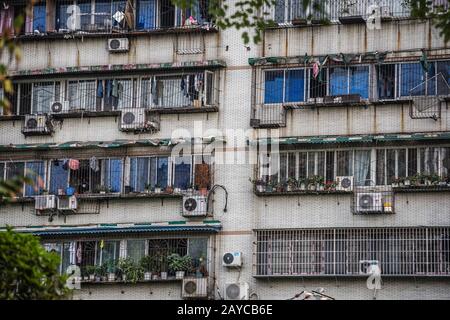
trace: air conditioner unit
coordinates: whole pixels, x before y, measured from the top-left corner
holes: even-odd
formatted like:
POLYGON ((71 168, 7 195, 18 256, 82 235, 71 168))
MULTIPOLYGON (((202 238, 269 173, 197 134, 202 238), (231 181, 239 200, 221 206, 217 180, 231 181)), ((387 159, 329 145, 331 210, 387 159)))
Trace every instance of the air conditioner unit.
POLYGON ((182 298, 203 298, 207 297, 207 278, 188 277, 184 278, 183 277, 182 288, 182 298))
POLYGON ((208 212, 207 211, 207 197, 205 196, 184 196, 183 199, 183 216, 187 217, 198 216, 206 216, 208 212))
POLYGON ((371 193, 358 193, 357 196, 357 206, 356 211, 360 213, 381 212, 383 211, 382 194, 373 192, 371 193))
POLYGON ((249 284, 246 282, 242 282, 240 283, 230 283, 226 284, 225 289, 225 299, 228 300, 249 300, 249 284))
POLYGON ((129 42, 128 38, 111 38, 113 39, 108 39, 108 50, 111 52, 125 52, 129 50, 129 42))
POLYGON ((38 195, 40 196, 35 196, 35 210, 40 211, 55 209, 56 207, 56 196, 54 195, 38 195))
POLYGON ((352 191, 354 182, 353 176, 337 176, 336 179, 337 187, 335 188, 339 191, 352 191))
POLYGON ((58 199, 57 204, 57 208, 58 210, 67 211, 76 211, 78 207, 77 199, 76 196, 59 196, 58 199))
POLYGON ((359 273, 362 275, 372 274, 374 269, 374 268, 379 267, 379 261, 377 260, 360 260, 359 263, 359 273))
POLYGON ((52 125, 47 115, 43 114, 41 115, 25 115, 24 125, 22 129, 23 134, 26 135, 40 135, 51 134, 53 130, 52 125))
POLYGON ((69 101, 52 101, 50 109, 52 114, 56 114, 67 113, 69 110, 69 101))
POLYGON ((242 265, 242 253, 238 251, 233 251, 235 252, 228 252, 224 253, 223 258, 223 266, 228 267, 241 267, 242 265))
POLYGON ((147 125, 146 110, 143 108, 125 108, 127 109, 122 109, 121 114, 121 120, 120 127, 122 131, 133 131, 146 129, 147 125))

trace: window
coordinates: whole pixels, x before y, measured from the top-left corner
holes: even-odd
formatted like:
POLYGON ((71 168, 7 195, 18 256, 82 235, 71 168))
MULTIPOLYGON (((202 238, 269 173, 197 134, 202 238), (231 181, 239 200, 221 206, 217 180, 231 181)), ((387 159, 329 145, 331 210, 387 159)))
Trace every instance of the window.
POLYGON ((330 95, 339 95, 354 94, 358 94, 364 99, 368 99, 369 95, 369 66, 358 66, 356 67, 334 67, 329 69, 330 77, 330 95))
POLYGON ((376 149, 376 185, 389 185, 393 183, 395 179, 407 176, 407 172, 413 172, 414 168, 408 169, 408 166, 414 162, 406 160, 408 156, 413 158, 413 152, 417 149, 410 149, 408 150, 403 148, 401 149, 376 149))
POLYGON ((435 79, 431 79, 435 74, 435 67, 434 63, 429 63, 430 67, 428 72, 424 71, 420 63, 404 63, 399 65, 400 71, 400 96, 406 96, 431 95, 435 95, 435 79))
POLYGON ((30 196, 38 195, 45 187, 45 163, 42 161, 27 161, 25 162, 5 162, 0 163, 0 180, 9 179, 13 179, 19 177, 26 177, 31 180, 31 184, 24 184, 21 191, 17 195, 18 197, 25 196, 29 197, 30 196))
POLYGON ((97 98, 103 99, 103 110, 106 111, 116 110, 120 110, 124 108, 129 108, 133 107, 134 87, 135 82, 131 79, 107 79, 98 81, 97 86, 97 98))
POLYGON ((183 156, 181 157, 177 157, 174 159, 173 184, 173 188, 180 188, 181 190, 185 190, 192 186, 192 181, 191 177, 192 163, 192 156, 183 156))
POLYGON ((54 101, 59 101, 60 89, 60 84, 57 82, 44 82, 40 83, 33 83, 33 89, 32 96, 33 94, 32 105, 32 112, 35 114, 41 114, 50 112, 51 103, 54 101))
POLYGON ((156 28, 156 6, 157 0, 142 0, 137 2, 137 14, 136 29, 141 30, 148 30, 156 28))
POLYGON ((83 110, 96 111, 96 80, 82 80, 78 81, 68 81, 68 94, 69 108, 72 110, 83 110))
POLYGON ((135 263, 139 263, 142 258, 146 255, 146 244, 147 240, 143 239, 129 239, 131 240, 126 240, 126 247, 127 257, 132 258, 135 263))
POLYGON ((103 162, 102 173, 103 185, 107 187, 111 192, 117 193, 122 191, 122 182, 123 178, 122 174, 123 164, 123 159, 104 159, 103 162))
POLYGON ((396 64, 384 64, 376 66, 377 76, 377 89, 378 99, 394 99, 396 96, 395 92, 396 74, 396 64))
POLYGON ((46 2, 44 1, 40 1, 42 2, 35 3, 33 7, 33 32, 37 31, 43 33, 41 32, 46 32, 46 2))
POLYGON ((130 184, 132 191, 137 192, 144 192, 147 186, 151 188, 159 187, 163 189, 167 187, 168 175, 168 157, 136 157, 130 159, 130 184))
POLYGON ((304 69, 289 69, 285 70, 265 71, 264 103, 268 104, 271 103, 297 102, 304 101, 305 82, 304 69))
POLYGON ((450 93, 450 87, 449 89, 450 81, 450 61, 439 61, 441 62, 437 62, 437 74, 439 75, 443 75, 437 78, 437 91, 438 95, 449 95, 450 93))
POLYGON ((110 265, 117 262, 120 256, 120 241, 116 240, 108 240, 106 241, 102 240, 97 242, 98 249, 97 250, 97 265, 110 265))
POLYGON ((342 229, 308 229, 286 230, 256 230, 256 275, 265 276, 288 275, 296 276, 333 275, 359 275, 361 270, 360 260, 377 260, 384 275, 402 275, 406 276, 423 275, 450 275, 450 228, 432 227, 426 228, 417 227, 413 228, 364 228, 342 229))
POLYGON ((79 170, 70 170, 70 175, 69 182, 70 186, 74 187, 77 193, 81 194, 86 193, 93 193, 98 192, 98 189, 101 184, 101 169, 102 161, 93 161, 96 163, 92 163, 90 160, 79 160, 79 170))

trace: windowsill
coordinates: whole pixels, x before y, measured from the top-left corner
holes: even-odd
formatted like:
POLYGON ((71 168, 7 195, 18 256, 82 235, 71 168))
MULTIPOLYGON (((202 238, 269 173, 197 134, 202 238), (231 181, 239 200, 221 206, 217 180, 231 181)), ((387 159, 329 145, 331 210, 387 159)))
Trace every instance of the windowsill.
POLYGON ((309 102, 287 103, 283 103, 283 107, 288 110, 291 109, 317 108, 322 107, 337 107, 358 106, 367 106, 371 103, 367 100, 362 100, 358 102, 323 102, 319 103, 315 102, 309 102))
MULTIPOLYGON (((175 107, 153 108, 146 109, 147 112, 155 112, 160 114, 164 114, 203 113, 211 113, 218 112, 219 110, 218 106, 212 105, 213 106, 192 107, 194 106, 182 107, 175 107)), ((51 114, 51 117, 55 119, 85 118, 106 117, 115 117, 120 116, 121 112, 120 110, 102 111, 88 111, 80 110, 78 111, 65 113, 55 114, 51 114)), ((25 116, 23 115, 0 115, 0 121, 19 121, 24 120, 25 116)))
POLYGON ((45 40, 52 39, 56 39, 87 38, 115 37, 147 35, 170 34, 196 33, 200 32, 209 33, 214 33, 218 32, 218 28, 215 26, 190 26, 188 27, 159 28, 148 30, 136 30, 128 31, 119 29, 115 29, 108 31, 88 31, 66 32, 59 32, 55 31, 51 32, 27 34, 15 36, 16 39, 23 41, 45 40))
POLYGON ((110 281, 106 280, 106 281, 87 280, 83 280, 82 279, 81 284, 103 285, 113 285, 124 284, 129 285, 147 283, 167 283, 176 282, 180 282, 184 279, 178 279, 174 277, 169 277, 166 279, 160 279, 144 280, 140 280, 135 283, 128 281, 124 281, 120 280, 110 281))
POLYGON ((254 192, 257 196, 290 196, 311 195, 341 195, 352 194, 352 191, 330 190, 304 190, 282 191, 259 191, 255 189, 254 192))
POLYGON ((437 185, 420 185, 418 186, 406 186, 392 187, 392 190, 396 193, 421 192, 450 192, 450 186, 448 185, 441 185, 443 186, 437 185))
MULTIPOLYGON (((294 274, 296 275, 291 274, 287 275, 279 274, 274 274, 270 275, 253 275, 254 278, 258 279, 258 278, 262 279, 271 278, 287 279, 292 278, 333 278, 337 277, 342 278, 340 277, 355 278, 366 278, 369 276, 366 274, 294 274)), ((450 277, 450 273, 448 274, 418 274, 400 275, 386 274, 382 274, 382 277, 397 278, 440 278, 444 277, 446 278, 450 277)))

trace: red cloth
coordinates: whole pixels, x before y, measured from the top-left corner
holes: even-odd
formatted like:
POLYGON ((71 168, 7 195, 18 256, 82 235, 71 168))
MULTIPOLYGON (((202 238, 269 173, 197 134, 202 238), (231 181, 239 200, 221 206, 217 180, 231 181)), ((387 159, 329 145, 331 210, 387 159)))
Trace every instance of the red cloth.
POLYGON ((70 159, 68 163, 69 168, 72 170, 78 170, 80 166, 79 160, 74 159, 70 159))

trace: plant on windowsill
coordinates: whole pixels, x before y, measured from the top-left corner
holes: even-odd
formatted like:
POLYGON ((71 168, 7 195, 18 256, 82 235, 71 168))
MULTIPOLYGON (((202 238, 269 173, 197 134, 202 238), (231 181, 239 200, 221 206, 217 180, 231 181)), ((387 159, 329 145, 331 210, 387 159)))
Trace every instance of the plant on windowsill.
POLYGON ((184 276, 186 272, 188 272, 192 270, 192 259, 191 257, 187 255, 183 256, 183 257, 176 253, 172 253, 174 254, 170 254, 167 258, 168 262, 169 270, 176 275, 176 279, 183 279, 184 276))
POLYGON ((193 194, 194 188, 194 186, 191 182, 191 184, 189 184, 187 190, 186 190, 188 194, 193 194))
POLYGON ((167 192, 165 193, 172 194, 174 190, 172 186, 170 185, 168 185, 165 190, 167 192))
POLYGON ((97 272, 96 266, 92 265, 89 265, 85 267, 85 271, 88 276, 88 278, 90 281, 94 281, 96 276, 96 270, 97 272))
POLYGON ((323 176, 319 176, 317 175, 318 176, 314 176, 314 180, 316 184, 316 190, 319 191, 323 191, 325 186, 324 179, 324 177, 323 176))
POLYGON ((264 180, 260 179, 256 179, 252 180, 250 177, 249 180, 255 187, 257 192, 264 192, 266 188, 266 182, 264 180))
POLYGON ((49 193, 50 192, 46 189, 42 189, 40 193, 42 195, 48 195, 49 193))
POLYGON ((286 184, 283 182, 277 182, 275 186, 276 192, 281 193, 285 191, 286 189, 286 184))
POLYGON ((304 191, 306 190, 307 186, 307 180, 308 179, 303 178, 299 179, 298 183, 299 187, 299 190, 304 191))
POLYGON ((122 281, 127 282, 135 283, 143 279, 144 275, 144 270, 141 266, 136 264, 133 259, 132 260, 129 256, 128 258, 123 258, 119 259, 118 264, 118 269, 119 269, 122 276, 122 281))
POLYGON ((108 281, 112 282, 116 280, 116 270, 117 272, 116 264, 114 260, 110 260, 105 263, 106 265, 107 277, 108 281))
POLYGON ((328 191, 336 191, 337 183, 334 181, 326 181, 325 186, 325 190, 328 191))
POLYGON ((289 178, 287 182, 287 190, 288 192, 295 191, 298 187, 298 181, 294 178, 289 178))
POLYGON ((268 182, 266 184, 265 191, 268 192, 273 192, 274 188, 276 187, 277 183, 274 179, 270 178, 268 182))
POLYGON ((96 190, 96 193, 103 194, 110 193, 110 188, 107 186, 103 185, 99 185, 96 190))
POLYGON ((436 174, 432 174, 431 176, 430 174, 431 185, 435 186, 439 184, 441 180, 440 176, 436 174))
POLYGON ((95 280, 99 282, 100 281, 104 281, 106 278, 106 264, 101 264, 103 265, 99 265, 95 266, 95 280))
POLYGON ((147 255, 143 257, 142 257, 139 264, 143 268, 144 272, 144 280, 149 281, 147 280, 151 280, 152 263, 153 261, 152 257, 148 255, 147 255))

